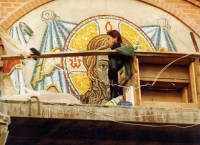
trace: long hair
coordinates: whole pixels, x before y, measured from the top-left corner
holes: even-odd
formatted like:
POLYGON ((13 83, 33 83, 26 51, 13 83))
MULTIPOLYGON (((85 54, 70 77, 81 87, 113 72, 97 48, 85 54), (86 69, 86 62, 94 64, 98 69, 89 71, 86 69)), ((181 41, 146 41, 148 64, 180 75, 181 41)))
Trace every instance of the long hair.
POLYGON ((114 38, 117 38, 117 44, 121 44, 122 42, 122 38, 120 33, 116 30, 110 30, 112 31, 108 31, 107 34, 108 35, 109 35, 114 38))
MULTIPOLYGON (((95 56, 84 56, 83 59, 83 63, 87 70, 87 74, 91 81, 94 81, 94 78, 98 78, 98 75, 97 77, 95 72, 94 74, 94 68, 96 65, 96 61, 97 57, 95 56)), ((87 50, 97 50, 98 48, 106 43, 106 34, 102 34, 102 35, 97 36, 92 39, 89 43, 87 47, 87 50)))
MULTIPOLYGON (((99 79, 99 78, 98 74, 94 71, 96 66, 97 56, 84 56, 83 59, 83 63, 85 67, 87 70, 87 75, 90 79, 92 83, 91 88, 89 91, 88 90, 84 96, 86 100, 87 99, 88 99, 88 103, 91 104, 101 104, 102 100, 109 100, 109 93, 107 90, 107 86, 103 83, 95 79, 99 79)), ((87 47, 87 50, 96 50, 101 46, 105 45, 107 40, 106 34, 102 34, 93 38, 89 43, 87 47)))

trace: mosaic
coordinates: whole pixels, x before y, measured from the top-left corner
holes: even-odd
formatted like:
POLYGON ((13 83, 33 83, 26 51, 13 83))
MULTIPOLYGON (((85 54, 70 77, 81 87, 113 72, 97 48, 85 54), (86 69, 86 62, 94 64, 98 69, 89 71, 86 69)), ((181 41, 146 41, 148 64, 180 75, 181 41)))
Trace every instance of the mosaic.
MULTIPOLYGON (((81 51, 90 50, 94 50, 101 46, 105 43, 106 39, 105 35, 108 30, 112 30, 114 29, 119 31, 123 37, 123 41, 122 45, 131 45, 136 47, 138 41, 142 49, 148 51, 152 51, 156 49, 151 41, 143 31, 143 30, 129 21, 117 16, 103 16, 98 16, 89 18, 83 21, 76 26, 70 33, 66 40, 66 46, 62 51, 72 51, 77 50, 81 51)), ((72 80, 74 88, 76 91, 83 92, 91 104, 98 104, 105 100, 109 100, 109 87, 107 74, 108 70, 108 60, 107 56, 84 56, 83 58, 79 57, 66 58, 66 61, 63 61, 63 66, 66 70, 67 74, 66 75, 67 80, 72 80), (81 72, 79 68, 81 65, 81 59, 83 59, 83 63, 86 70, 81 72), (69 69, 70 65, 76 66, 71 70, 69 69), (72 72, 76 72, 72 75, 67 75, 72 72), (78 58, 80 61, 78 66, 78 58)))
MULTIPOLYGON (((94 50, 103 45, 106 41, 106 32, 110 30, 117 30, 121 33, 123 42, 122 45, 130 45, 135 48, 139 48, 146 51, 152 51, 159 50, 160 47, 166 48, 171 51, 176 51, 175 47, 167 32, 171 29, 169 25, 159 25, 139 27, 133 23, 121 17, 110 15, 102 15, 91 17, 82 21, 78 24, 70 22, 59 20, 61 18, 54 13, 55 12, 49 10, 42 13, 41 18, 47 25, 41 41, 40 48, 41 53, 49 52, 78 51, 94 50)), ((110 88, 108 82, 108 56, 78 56, 76 57, 37 59, 32 76, 31 83, 33 90, 48 90, 53 89, 57 92, 67 93, 75 95, 84 95, 84 98, 80 98, 87 103, 94 104, 100 104, 105 100, 110 100, 110 88)), ((20 23, 20 30, 27 33, 27 35, 32 35, 32 31, 24 23, 20 23)), ((12 36, 18 36, 18 31, 11 30, 12 36)), ((159 22, 166 24, 165 20, 160 20, 159 22)), ((29 37, 25 37, 21 40, 29 40, 29 37)))
POLYGON ((67 46, 65 50, 66 52, 66 49, 75 50, 87 50, 87 46, 90 41, 95 37, 102 34, 106 34, 107 30, 113 29, 117 30, 121 33, 122 37, 126 39, 132 46, 136 46, 136 41, 138 40, 139 41, 142 48, 144 50, 150 51, 155 50, 155 46, 154 45, 150 39, 144 32, 143 30, 131 22, 123 18, 115 16, 107 15, 109 16, 104 15, 106 16, 100 16, 92 17, 83 21, 77 25, 75 29, 74 28, 68 37, 66 42, 66 46, 67 46))

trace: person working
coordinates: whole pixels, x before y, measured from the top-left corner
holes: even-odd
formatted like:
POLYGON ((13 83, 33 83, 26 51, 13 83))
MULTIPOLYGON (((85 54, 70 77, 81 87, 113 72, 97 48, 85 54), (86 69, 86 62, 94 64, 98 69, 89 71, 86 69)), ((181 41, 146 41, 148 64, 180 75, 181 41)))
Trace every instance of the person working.
MULTIPOLYGON (((123 66, 125 67, 126 77, 127 80, 130 79, 130 78, 132 74, 130 68, 130 60, 132 56, 133 58, 134 52, 134 48, 130 45, 132 44, 124 43, 122 36, 117 30, 110 30, 112 31, 108 31, 107 34, 100 35, 106 39, 100 39, 104 41, 101 43, 94 43, 97 44, 104 44, 100 46, 96 46, 98 47, 94 49, 97 50, 101 50, 108 49, 115 50, 121 54, 123 55, 114 55, 108 56, 109 61, 108 66, 108 75, 110 86, 110 99, 115 98, 123 94, 123 88, 118 86, 119 83, 118 78, 118 72, 123 66)), ((93 40, 97 40, 97 38, 96 38, 93 40)), ((91 46, 93 46, 92 44, 91 46)))
MULTIPOLYGON (((124 56, 123 55, 119 55, 117 56, 108 56, 109 60, 109 64, 108 77, 111 85, 110 86, 110 92, 111 98, 115 98, 123 94, 123 90, 122 87, 117 86, 118 84, 118 71, 122 68, 124 64, 123 59, 124 56), (113 65, 110 63, 111 59, 117 60, 116 61, 115 65, 113 65)), ((120 34, 117 30, 112 30, 107 32, 107 47, 113 50, 117 48, 121 47, 122 39, 121 35, 120 34)))

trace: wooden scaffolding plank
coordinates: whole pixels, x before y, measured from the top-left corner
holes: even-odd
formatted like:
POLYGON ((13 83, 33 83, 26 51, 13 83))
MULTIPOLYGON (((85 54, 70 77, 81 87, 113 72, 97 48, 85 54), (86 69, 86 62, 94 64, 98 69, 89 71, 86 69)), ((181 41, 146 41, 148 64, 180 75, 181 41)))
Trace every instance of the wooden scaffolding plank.
POLYGON ((188 95, 187 88, 185 86, 182 90, 182 102, 184 103, 188 103, 188 95))
POLYGON ((4 67, 3 66, 3 61, 2 63, 1 59, 3 52, 3 47, 0 42, 0 68, 4 67))
POLYGON ((198 108, 200 109, 200 94, 198 94, 197 97, 198 108))
POLYGON ((199 49, 194 36, 193 32, 190 32, 190 33, 194 47, 195 47, 196 52, 199 52, 199 49))
POLYGON ((25 102, 13 101, 12 103, 8 103, 8 101, 4 102, 0 101, 0 112, 9 112, 10 117, 31 118, 35 118, 58 119, 68 119, 72 120, 76 119, 81 120, 98 120, 107 121, 109 120, 131 122, 140 122, 148 123, 146 122, 163 123, 172 123, 191 124, 195 124, 200 123, 200 114, 196 104, 190 103, 176 103, 178 102, 170 103, 168 102, 162 103, 169 106, 168 110, 161 102, 157 102, 158 107, 134 107, 136 106, 130 107, 124 107, 120 106, 114 107, 116 106, 107 107, 100 105, 68 105, 60 103, 59 104, 55 104, 41 103, 41 112, 39 116, 37 110, 38 106, 37 103, 33 102, 31 112, 31 116, 29 116, 29 111, 27 111, 29 108, 29 103, 25 102), (178 109, 173 109, 171 106, 173 105, 178 109), (175 115, 179 113, 181 115, 175 115), (150 114, 153 117, 149 117, 150 114))
MULTIPOLYGON (((167 79, 163 78, 161 79, 159 78, 155 80, 157 81, 155 82, 165 82, 178 83, 189 83, 190 82, 189 79, 173 79, 165 78, 167 79)), ((154 78, 150 77, 152 78, 144 77, 140 77, 141 82, 142 81, 146 81, 153 82, 155 78, 154 76, 154 78)))
POLYGON ((158 108, 174 108, 189 109, 196 109, 198 108, 198 104, 190 103, 185 103, 169 102, 164 102, 148 101, 142 101, 141 104, 141 106, 149 107, 158 108))
POLYGON ((189 67, 190 77, 191 86, 192 100, 194 104, 197 104, 197 97, 196 82, 195 71, 194 66, 194 62, 192 62, 189 67))
POLYGON ((136 68, 136 72, 138 73, 134 73, 134 81, 135 79, 134 84, 134 90, 135 88, 134 92, 135 102, 135 106, 140 106, 141 100, 141 94, 140 81, 139 66, 139 62, 137 58, 135 56, 134 58, 134 65, 136 68))
POLYGON ((196 76, 195 80, 196 78, 196 82, 197 96, 197 101, 199 109, 200 107, 200 69, 199 71, 200 68, 199 63, 199 59, 195 59, 194 63, 195 71, 195 78, 196 76))
MULTIPOLYGON (((188 53, 174 52, 166 52, 152 51, 153 52, 147 51, 135 51, 134 54, 140 60, 140 64, 143 60, 146 61, 146 58, 152 57, 150 58, 155 59, 160 61, 158 62, 163 62, 159 60, 162 59, 163 61, 166 57, 166 60, 170 60, 171 63, 171 60, 169 59, 175 60, 173 59, 179 58, 185 56, 185 58, 180 60, 185 60, 187 61, 182 61, 183 66, 185 62, 187 64, 192 61, 193 61, 194 58, 200 58, 200 54, 199 52, 193 53, 192 52, 189 56, 188 53)), ((89 50, 85 51, 80 51, 62 52, 55 52, 43 53, 39 56, 33 55, 28 56, 28 58, 43 58, 62 57, 67 57, 80 56, 84 56, 103 55, 119 55, 121 54, 114 50, 89 50)), ((25 57, 19 54, 17 55, 2 55, 2 60, 23 59, 27 59, 25 57)), ((150 62, 150 60, 147 61, 150 62)))
POLYGON ((197 93, 198 95, 200 92, 200 73, 199 69, 200 69, 199 63, 199 59, 195 59, 194 62, 195 76, 196 81, 197 93))
MULTIPOLYGON (((172 66, 168 66, 159 76, 159 79, 169 79, 174 80, 172 79, 177 80, 188 80, 189 78, 189 72, 187 64, 186 66, 180 65, 170 65, 172 66)), ((166 65, 160 65, 154 64, 148 65, 150 64, 140 64, 140 77, 143 78, 150 78, 154 79, 157 75, 165 66, 166 65)))
POLYGON ((137 73, 137 64, 133 62, 136 62, 137 61, 136 57, 133 57, 131 60, 131 72, 133 73, 137 73))
POLYGON ((4 55, 3 54, 3 47, 0 43, 0 56, 4 55))

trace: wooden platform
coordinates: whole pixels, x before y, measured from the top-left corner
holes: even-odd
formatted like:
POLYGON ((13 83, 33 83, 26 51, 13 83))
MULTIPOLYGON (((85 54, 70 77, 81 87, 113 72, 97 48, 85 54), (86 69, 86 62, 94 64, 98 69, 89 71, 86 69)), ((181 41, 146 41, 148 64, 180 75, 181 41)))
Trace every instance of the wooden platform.
POLYGON ((162 52, 135 52, 135 56, 132 62, 132 69, 133 75, 131 79, 125 86, 129 86, 133 85, 135 90, 133 96, 134 98, 135 106, 158 107, 170 107, 175 108, 179 107, 186 108, 200 108, 200 100, 199 96, 200 90, 200 85, 199 58, 199 53, 189 54, 185 53, 169 52, 166 53, 162 52))
MULTIPOLYGON (((196 52, 192 53, 174 52, 160 52, 154 51, 150 52, 144 51, 135 51, 135 55, 132 64, 132 70, 133 74, 132 80, 129 80, 129 85, 125 84, 127 86, 134 86, 134 93, 135 105, 140 106, 143 101, 150 101, 150 102, 142 104, 156 104, 151 101, 161 102, 177 102, 181 107, 182 103, 188 103, 182 106, 188 108, 200 108, 200 96, 199 98, 200 90, 200 82, 199 61, 200 53, 196 52), (167 99, 166 95, 167 97, 167 92, 169 94, 167 99)), ((64 57, 82 56, 91 55, 121 55, 114 50, 96 50, 94 51, 76 51, 68 52, 48 53, 44 53, 39 56, 31 55, 30 54, 29 58, 41 58, 64 57)), ((21 55, 2 55, 1 60, 20 59, 26 59, 21 55)), ((177 105, 173 106, 176 108, 177 105)))
MULTIPOLYGON (((121 107, 119 106, 113 107, 94 105, 81 105, 53 104, 33 102, 7 101, 0 101, 0 112, 4 113, 11 117, 11 123, 9 126, 10 133, 6 145, 15 145, 32 143, 35 144, 54 144, 58 145, 65 144, 111 144, 109 145, 118 144, 147 144, 156 145, 165 143, 166 144, 174 143, 177 144, 200 144, 199 137, 200 131, 200 115, 199 111, 200 97, 200 92, 199 53, 189 55, 186 53, 164 52, 142 52, 136 51, 132 63, 132 70, 133 74, 132 79, 127 82, 125 86, 134 86, 133 94, 134 100, 134 107, 121 107), (159 72, 166 68, 162 73, 159 72)), ((29 56, 35 58, 66 57, 92 55, 120 55, 115 51, 112 50, 108 51, 97 51, 75 52, 53 53, 42 54, 41 56, 29 56)), ((1 60, 16 59, 25 59, 22 55, 8 56, 2 55, 1 60)))
POLYGON ((46 144, 54 144, 58 145, 65 144, 73 144, 77 145, 82 144, 107 144, 111 145, 116 144, 128 145, 126 144, 136 145, 140 143, 147 145, 169 144, 171 143, 192 145, 200 143, 198 136, 200 132, 200 114, 198 109, 182 109, 182 107, 173 109, 169 106, 169 108, 149 107, 112 107, 96 105, 71 105, 69 106, 65 104, 52 104, 40 103, 39 109, 37 101, 32 102, 31 109, 29 102, 10 101, 10 102, 0 101, 0 111, 8 114, 11 118, 11 123, 9 126, 9 134, 6 145, 33 144, 41 145, 46 144))

